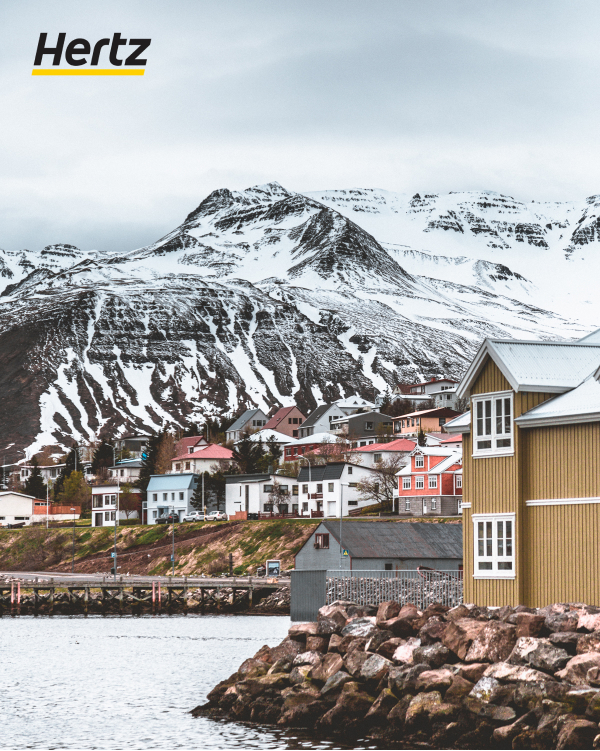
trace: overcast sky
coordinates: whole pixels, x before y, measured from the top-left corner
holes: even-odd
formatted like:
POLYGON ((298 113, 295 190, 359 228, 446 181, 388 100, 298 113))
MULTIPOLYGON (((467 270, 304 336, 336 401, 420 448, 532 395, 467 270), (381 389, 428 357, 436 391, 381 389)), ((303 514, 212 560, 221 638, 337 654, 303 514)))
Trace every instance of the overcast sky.
POLYGON ((155 240, 179 223, 211 191, 222 186, 237 189, 274 180, 293 191, 370 186, 411 193, 491 189, 523 199, 562 200, 600 193, 598 142, 600 135, 600 5, 596 2, 539 0, 490 2, 341 0, 138 1, 0 0, 0 247, 14 249, 66 242, 87 249, 129 250, 155 240), (82 36, 92 43, 117 31, 127 38, 151 37, 146 76, 126 78, 31 77, 31 69, 40 31, 52 40, 63 30, 68 40, 82 36))

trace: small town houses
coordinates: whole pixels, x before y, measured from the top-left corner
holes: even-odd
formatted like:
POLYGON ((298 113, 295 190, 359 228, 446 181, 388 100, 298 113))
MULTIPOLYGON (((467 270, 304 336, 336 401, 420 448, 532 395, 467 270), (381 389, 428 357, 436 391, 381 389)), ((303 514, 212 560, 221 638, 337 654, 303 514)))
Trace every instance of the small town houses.
POLYGON ((463 500, 465 601, 491 606, 522 605, 538 608, 554 602, 600 603, 600 385, 600 329, 576 342, 485 339, 457 389, 458 398, 470 398, 470 411, 446 424, 449 432, 462 433, 464 486, 463 500))
POLYGON ((410 456, 410 463, 398 472, 398 514, 408 516, 450 516, 462 513, 462 451, 450 448, 417 446, 410 456))

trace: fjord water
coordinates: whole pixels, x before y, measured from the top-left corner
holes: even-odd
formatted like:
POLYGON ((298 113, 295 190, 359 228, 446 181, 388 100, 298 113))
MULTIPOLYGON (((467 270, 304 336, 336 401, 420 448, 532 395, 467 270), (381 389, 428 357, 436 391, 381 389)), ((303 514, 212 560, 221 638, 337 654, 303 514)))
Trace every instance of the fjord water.
POLYGON ((264 644, 275 647, 285 636, 290 623, 288 617, 245 616, 111 617, 3 617, 0 621, 0 662, 2 673, 0 748, 69 749, 143 749, 200 748, 204 749, 343 748, 340 744, 312 739, 309 734, 193 717, 188 711, 204 701, 207 693, 264 644))

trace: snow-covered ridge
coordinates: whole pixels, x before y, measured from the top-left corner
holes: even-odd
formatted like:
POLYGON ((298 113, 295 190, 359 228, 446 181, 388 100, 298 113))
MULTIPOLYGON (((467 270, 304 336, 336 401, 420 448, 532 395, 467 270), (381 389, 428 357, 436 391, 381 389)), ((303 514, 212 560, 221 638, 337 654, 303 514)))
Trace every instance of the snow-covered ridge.
POLYGON ((443 373, 459 377, 483 337, 551 338, 580 336, 596 324, 595 311, 580 303, 582 324, 568 305, 569 295, 586 300, 576 277, 582 258, 596 257, 600 199, 561 204, 523 204, 508 196, 485 192, 406 196, 378 190, 329 191, 302 195, 272 183, 243 191, 215 190, 190 212, 181 225, 148 247, 120 253, 86 252, 66 244, 49 246, 40 251, 0 251, 0 359, 5 377, 0 388, 10 439, 38 446, 76 436, 90 438, 104 430, 153 429, 167 422, 182 425, 210 414, 234 412, 240 407, 298 404, 307 412, 321 399, 334 399, 356 393, 366 396, 406 379, 420 379, 443 373), (560 277, 560 300, 553 298, 552 273, 560 277))

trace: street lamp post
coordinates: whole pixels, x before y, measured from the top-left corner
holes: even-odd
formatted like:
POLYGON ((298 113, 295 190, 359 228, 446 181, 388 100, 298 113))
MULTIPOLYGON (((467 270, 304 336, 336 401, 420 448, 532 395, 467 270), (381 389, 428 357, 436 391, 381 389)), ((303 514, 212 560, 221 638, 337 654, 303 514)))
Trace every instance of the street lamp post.
POLYGON ((75 508, 71 507, 71 509, 70 509, 73 513, 73 519, 72 540, 72 573, 74 573, 74 560, 75 538, 75 508))
POLYGON ((342 568, 343 554, 342 531, 343 505, 343 487, 345 486, 349 487, 348 483, 340 483, 340 530, 339 535, 340 543, 340 571, 342 568))

